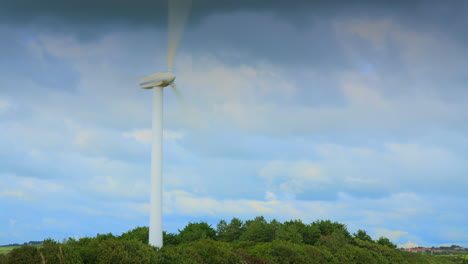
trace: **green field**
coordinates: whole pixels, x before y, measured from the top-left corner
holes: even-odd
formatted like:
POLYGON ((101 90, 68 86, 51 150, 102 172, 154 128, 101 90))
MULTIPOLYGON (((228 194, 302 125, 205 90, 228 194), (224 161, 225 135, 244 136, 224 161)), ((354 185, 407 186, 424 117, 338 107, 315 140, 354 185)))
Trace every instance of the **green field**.
POLYGON ((15 248, 20 247, 18 246, 7 246, 5 247, 0 247, 0 254, 6 254, 15 248))

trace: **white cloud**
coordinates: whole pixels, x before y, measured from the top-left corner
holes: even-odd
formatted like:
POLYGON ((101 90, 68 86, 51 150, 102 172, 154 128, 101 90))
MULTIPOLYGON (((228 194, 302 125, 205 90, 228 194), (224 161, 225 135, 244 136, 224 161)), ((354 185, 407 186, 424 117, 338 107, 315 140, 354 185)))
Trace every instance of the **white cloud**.
POLYGON ((89 186, 85 189, 92 190, 96 193, 100 193, 104 196, 110 197, 132 199, 143 199, 149 196, 149 189, 148 185, 149 173, 147 179, 142 178, 141 176, 137 178, 131 177, 131 174, 125 175, 116 175, 112 174, 102 175, 96 175, 88 178, 88 182, 89 186))
POLYGON ((150 129, 142 129, 138 130, 134 130, 130 132, 125 132, 124 131, 123 136, 133 138, 138 141, 138 142, 147 144, 151 144, 152 138, 152 130, 150 129))
POLYGON ((74 144, 78 145, 78 146, 83 148, 92 146, 92 140, 96 135, 97 134, 93 131, 81 131, 77 132, 74 140, 74 144))
MULTIPOLYGON (((278 197, 288 198, 300 197, 304 199, 331 199, 340 193, 355 195, 361 197, 384 197, 403 190, 411 190, 401 199, 418 200, 417 192, 440 192, 444 190, 452 192, 463 193, 463 188, 454 189, 449 181, 457 181, 460 186, 466 186, 468 182, 460 179, 463 171, 459 164, 468 164, 461 161, 462 158, 444 148, 434 147, 411 143, 407 144, 399 143, 388 143, 381 146, 367 147, 357 147, 333 144, 307 144, 308 155, 315 158, 309 160, 291 161, 271 161, 263 165, 258 172, 259 178, 264 180, 266 184, 265 190, 274 193, 278 197), (444 174, 444 178, 439 177, 444 174), (421 182, 426 182, 422 186, 421 182)), ((422 213, 416 208, 400 211, 405 215, 416 215, 422 213)), ((468 166, 463 166, 466 170, 468 166)))
POLYGON ((26 196, 24 192, 18 191, 9 191, 8 190, 0 192, 0 198, 2 197, 11 196, 19 198, 25 198, 26 196))
POLYGON ((53 181, 40 179, 29 177, 21 177, 10 175, 1 175, 4 180, 0 186, 0 198, 10 196, 25 200, 37 200, 42 198, 50 194, 60 192, 64 190, 64 186, 61 185, 53 181))
POLYGON ((181 89, 190 108, 182 107, 178 104, 168 105, 167 120, 169 124, 199 129, 202 128, 211 132, 213 127, 239 130, 239 128, 244 129, 254 128, 259 125, 257 123, 262 117, 258 111, 269 111, 269 103, 278 100, 277 95, 281 94, 280 100, 292 100, 297 88, 288 78, 284 69, 265 63, 260 63, 253 65, 228 66, 214 57, 194 57, 186 56, 181 59, 177 82, 181 89), (198 67, 193 67, 194 63, 198 67))
POLYGON ((429 146, 422 146, 417 144, 411 143, 407 144, 395 143, 388 143, 384 145, 388 151, 388 158, 389 160, 397 162, 406 167, 414 167, 419 168, 445 166, 449 167, 451 162, 452 163, 456 162, 458 158, 454 154, 447 150, 439 147, 429 146))
MULTIPOLYGON (((152 130, 150 129, 141 129, 137 130, 134 130, 130 132, 124 132, 123 135, 125 137, 133 138, 139 142, 142 143, 147 144, 151 144, 152 140, 152 130)), ((163 139, 168 140, 176 140, 184 138, 184 133, 165 129, 164 131, 163 129, 163 139)))
MULTIPOLYGON (((277 69, 275 74, 257 74, 255 79, 249 80, 251 73, 246 75, 244 70, 234 67, 228 67, 216 62, 210 62, 210 58, 191 58, 203 65, 195 70, 185 70, 180 73, 180 82, 187 87, 186 96, 209 124, 209 127, 218 127, 264 135, 321 134, 333 131, 365 133, 371 131, 382 133, 390 133, 387 131, 397 131, 403 134, 408 134, 414 129, 420 129, 435 122, 450 123, 465 117, 464 104, 448 104, 424 91, 409 93, 405 96, 388 97, 386 90, 391 88, 386 82, 391 79, 393 85, 399 85, 399 89, 404 89, 408 84, 398 82, 399 76, 388 76, 380 72, 370 75, 363 75, 351 71, 338 73, 333 77, 339 82, 339 90, 346 103, 342 105, 309 105, 289 104, 299 98, 303 99, 302 90, 308 89, 308 85, 324 85, 313 80, 311 84, 296 87, 290 83, 284 69, 277 69), (283 89, 283 83, 287 83, 288 89, 283 89), (205 79, 216 80, 206 83, 205 79)), ((182 114, 180 108, 171 108, 168 112, 170 124, 185 125, 192 119, 189 115, 182 114)))
MULTIPOLYGON (((164 192, 164 211, 166 215, 181 216, 186 216, 204 219, 208 218, 223 219, 234 217, 239 217, 243 219, 250 219, 261 214, 270 219, 275 218, 281 221, 300 218, 303 222, 308 223, 321 219, 328 219, 346 224, 352 233, 358 229, 373 230, 376 238, 383 236, 395 241, 408 240, 426 243, 417 236, 399 228, 408 228, 408 222, 415 221, 420 221, 424 219, 433 218, 433 213, 425 209, 431 207, 423 199, 412 197, 415 195, 402 193, 379 199, 358 198, 347 195, 340 195, 336 201, 311 201, 288 199, 257 200, 253 199, 217 199, 207 196, 196 195, 187 191, 179 190, 173 190, 164 192), (408 215, 401 211, 406 209, 421 209, 417 215, 408 215)), ((140 208, 147 208, 148 204, 143 204, 140 208)))
POLYGON ((175 140, 184 138, 184 133, 175 131, 168 130, 164 130, 163 133, 163 138, 167 140, 175 140))
POLYGON ((181 59, 180 64, 178 82, 188 86, 184 91, 189 99, 208 104, 214 104, 228 102, 239 103, 237 102, 249 103, 253 103, 261 101, 263 97, 269 96, 280 91, 284 99, 294 95, 296 88, 287 78, 283 69, 267 63, 259 63, 255 65, 250 65, 228 66, 214 57, 192 57, 186 56, 181 59), (192 66, 197 63, 197 67, 192 66), (188 87, 194 87, 190 90, 188 87))
POLYGON ((387 47, 387 41, 386 34, 388 34, 391 29, 395 27, 395 25, 392 20, 387 19, 383 19, 379 21, 368 21, 358 20, 352 21, 355 23, 348 23, 351 21, 342 22, 338 22, 335 24, 337 31, 344 29, 348 30, 351 32, 355 33, 361 37, 369 40, 374 46, 376 48, 381 50, 387 47))
POLYGON ((404 244, 398 245, 398 247, 403 248, 414 248, 419 247, 419 245, 415 243, 408 241, 408 242, 404 244))
POLYGON ((246 200, 219 200, 209 197, 204 197, 196 196, 188 192, 179 190, 175 190, 164 193, 165 212, 169 214, 198 216, 202 215, 206 216, 217 217, 224 215, 240 215, 244 216, 249 215, 270 215, 275 212, 275 207, 280 203, 275 200, 268 201, 246 200))
POLYGON ((415 191, 420 189, 438 191, 442 188, 454 192, 453 186, 447 184, 448 179, 456 180, 462 185, 468 184, 468 182, 461 180, 460 176, 463 172, 459 164, 467 164, 462 157, 456 155, 447 149, 411 143, 384 143, 382 147, 375 147, 371 148, 346 146, 334 144, 326 144, 314 146, 315 153, 319 154, 319 160, 314 163, 320 168, 322 175, 330 180, 335 188, 345 192, 349 191, 361 193, 371 192, 375 194, 380 193, 390 193, 396 190, 406 189, 415 191), (422 180, 426 183, 424 187, 420 185, 422 180), (444 178, 439 177, 444 174, 444 178))
POLYGON ((396 21, 386 18, 381 19, 347 19, 343 21, 337 21, 335 24, 335 30, 341 34, 348 33, 356 34, 358 36, 368 41, 372 44, 373 48, 381 52, 385 51, 387 49, 392 45, 398 45, 399 52, 403 54, 405 59, 410 59, 414 61, 426 61, 425 56, 427 55, 428 49, 433 47, 442 42, 442 40, 434 38, 429 32, 419 31, 409 28, 403 26, 396 21))
MULTIPOLYGON (((211 132, 216 128, 253 132, 265 135, 285 135, 299 133, 321 133, 338 129, 344 132, 373 130, 384 131, 388 128, 406 131, 409 124, 413 128, 436 119, 445 122, 464 116, 458 105, 447 105, 427 95, 420 94, 414 95, 408 94, 407 98, 386 98, 382 90, 389 77, 377 74, 372 76, 364 76, 351 72, 340 73, 332 77, 340 82, 340 89, 348 104, 344 106, 328 106, 316 107, 293 104, 287 104, 301 97, 301 89, 308 89, 307 85, 296 86, 291 80, 290 72, 279 66, 266 63, 259 63, 251 65, 228 66, 215 57, 192 57, 181 54, 178 63, 179 67, 177 81, 188 103, 193 105, 190 111, 169 99, 166 113, 168 126, 185 129, 200 126, 207 128, 211 132)), ((108 59, 103 59, 103 67, 83 64, 88 58, 95 57, 89 50, 105 57, 108 47, 114 47, 120 55, 130 43, 114 40, 124 38, 119 34, 112 34, 96 43, 83 44, 66 36, 43 37, 39 38, 44 44, 44 49, 58 56, 72 57, 74 64, 82 76, 79 88, 81 100, 99 110, 88 114, 84 109, 68 114, 89 121, 96 119, 122 124, 128 121, 148 124, 151 106, 149 97, 141 103, 144 95, 141 91, 128 88, 133 86, 130 76, 122 76, 117 68, 112 66, 108 59)), ((67 99, 62 96, 55 101, 70 102, 77 101, 77 95, 67 99)), ((380 23, 386 27, 390 22, 380 23)), ((309 85, 324 85, 319 83, 313 83, 309 85)), ((317 71, 308 74, 318 75, 317 71)))
POLYGON ((12 107, 12 106, 11 102, 3 98, 0 98, 0 114, 4 113, 9 109, 12 107))
MULTIPOLYGON (((370 109, 381 112, 386 113, 392 112, 395 108, 391 101, 386 100, 375 87, 370 87, 365 81, 360 74, 349 73, 343 76, 342 84, 342 88, 343 94, 351 106, 355 110, 364 109, 362 110, 370 109)), ((371 75, 370 79, 374 79, 375 77, 371 75)))
POLYGON ((84 56, 90 57, 107 56, 113 54, 116 50, 115 36, 111 34, 103 36, 98 43, 91 42, 87 43, 81 43, 76 38, 71 35, 61 34, 63 35, 58 35, 38 34, 34 41, 28 42, 30 50, 40 58, 44 56, 44 51, 57 57, 78 60, 84 56))
POLYGON ((271 185, 279 184, 280 191, 291 193, 300 193, 306 190, 316 189, 320 189, 321 185, 324 184, 330 183, 330 179, 325 175, 320 172, 318 165, 307 161, 290 162, 280 161, 271 161, 262 168, 259 173, 260 177, 264 178, 271 185))
POLYGON ((377 239, 380 237, 385 237, 391 240, 391 241, 395 241, 399 240, 400 237, 408 234, 408 232, 395 230, 380 229, 376 229, 378 230, 375 230, 375 238, 377 239))
MULTIPOLYGON (((359 74, 350 70, 333 73, 305 68, 292 70, 282 65, 254 62, 231 66, 216 57, 179 54, 177 83, 191 108, 181 107, 170 91, 166 95, 164 139, 170 143, 166 178, 165 211, 171 215, 212 217, 235 216, 252 217, 259 214, 285 219, 296 218, 311 221, 321 218, 344 221, 355 227, 366 225, 386 236, 412 238, 404 234, 407 222, 415 222, 419 219, 434 219, 435 212, 446 207, 421 193, 445 192, 455 196, 465 192, 468 183, 463 176, 467 168, 465 156, 445 147, 412 141, 436 127, 466 134, 463 129, 467 113, 465 104, 450 104, 426 91, 439 88, 434 83, 418 92, 406 92, 421 84, 418 69, 440 68, 426 60, 442 61, 447 65, 454 66, 435 52, 436 57, 426 56, 431 49, 440 45, 437 41, 399 27, 394 21, 385 20, 377 23, 357 24, 350 23, 346 29, 368 40, 379 51, 387 49, 389 38, 397 40, 405 56, 404 62, 413 67, 409 73, 415 82, 410 84, 400 75, 376 70, 371 74, 359 74), (240 133, 248 138, 245 149, 259 152, 250 161, 244 156, 227 158, 225 146, 206 146, 220 135, 229 135, 224 139, 237 147, 240 133), (250 195, 265 198, 231 199, 226 195, 239 186, 249 177, 254 178, 250 195), (188 148, 191 142, 201 142, 200 137, 207 138, 199 149, 219 148, 216 157, 210 160, 188 148), (306 194, 311 190, 320 190, 333 196, 325 201, 319 201, 321 197, 306 197, 295 201, 295 194, 306 194), (336 93, 329 104, 311 103, 313 94, 321 101, 322 96, 335 88, 336 93), (302 135, 304 146, 292 150, 290 143, 302 135), (336 88, 317 80, 322 76, 337 81, 336 88), (234 171, 230 185, 219 176, 234 171), (286 153, 295 153, 291 160, 283 160, 286 153), (270 147, 270 143, 287 146, 278 149, 270 147), (299 78, 301 74, 309 76, 306 82, 299 78), (312 88, 317 94, 304 92, 312 88), (218 190, 216 196, 209 191, 218 190)), ((119 215, 119 208, 110 206, 103 209, 102 200, 129 200, 128 207, 141 214, 149 208, 143 201, 148 198, 149 149, 135 142, 151 143, 151 129, 139 129, 151 126, 151 95, 137 87, 138 78, 165 64, 163 45, 154 48, 154 41, 140 41, 147 38, 139 32, 124 32, 105 35, 97 41, 82 42, 69 36, 40 35, 31 48, 38 58, 44 60, 49 56, 65 61, 80 78, 71 90, 53 90, 28 80, 19 80, 24 90, 41 91, 15 98, 23 101, 19 105, 27 105, 26 116, 6 125, 8 136, 0 143, 7 158, 11 149, 19 153, 15 160, 19 163, 26 157, 30 162, 27 166, 22 164, 14 169, 20 175, 25 168, 33 177, 48 177, 53 171, 56 178, 40 179, 15 177, 7 178, 7 184, 0 186, 0 197, 61 200, 68 203, 67 195, 76 193, 97 201, 79 210, 90 215, 119 215), (154 51, 154 58, 147 62, 148 50, 154 51), (136 42, 142 51, 134 53, 136 42)), ((0 113, 11 110, 11 100, 0 100, 0 113)), ((460 239, 456 229, 447 233, 452 239, 460 239)), ((346 45, 354 49, 353 42, 346 39, 346 45)))
POLYGON ((55 224, 57 223, 57 219, 49 217, 45 217, 47 218, 43 218, 42 221, 43 223, 50 224, 55 224))
POLYGON ((72 141, 73 147, 69 150, 77 150, 83 155, 104 157, 110 159, 122 160, 129 159, 129 160, 140 159, 146 155, 147 155, 147 148, 139 144, 132 140, 128 140, 127 138, 135 139, 136 141, 144 143, 147 137, 144 130, 137 130, 130 132, 123 132, 123 133, 116 129, 89 127, 81 127, 77 125, 71 125, 73 126, 67 130, 73 135, 72 141))
POLYGON ((63 186, 51 180, 43 180, 35 178, 27 177, 9 177, 12 179, 16 179, 16 181, 19 187, 25 189, 29 191, 40 192, 55 192, 59 191, 63 189, 63 186))
POLYGON ((276 195, 272 192, 267 191, 265 194, 265 200, 270 201, 275 200, 277 199, 276 195))
MULTIPOLYGON (((441 228, 440 229, 439 233, 440 232, 442 237, 447 241, 458 241, 462 242, 463 241, 468 241, 468 234, 466 231, 466 229, 464 230, 465 232, 460 232, 460 229, 456 226, 446 226, 441 228)), ((456 244, 457 243, 453 242, 452 244, 456 244)), ((458 216, 452 216, 455 217, 460 217, 458 216)))

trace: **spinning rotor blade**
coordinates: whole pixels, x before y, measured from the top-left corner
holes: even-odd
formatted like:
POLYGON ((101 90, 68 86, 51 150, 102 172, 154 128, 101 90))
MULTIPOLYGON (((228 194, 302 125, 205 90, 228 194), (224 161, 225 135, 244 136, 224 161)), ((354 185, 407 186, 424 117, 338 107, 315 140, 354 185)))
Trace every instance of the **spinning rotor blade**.
POLYGON ((182 107, 181 108, 181 112, 185 117, 185 119, 187 123, 191 127, 200 130, 200 129, 204 129, 207 127, 207 123, 205 119, 202 116, 199 111, 196 110, 192 105, 187 103, 182 95, 179 90, 174 83, 171 86, 178 100, 182 107))
POLYGON ((186 103, 182 95, 178 89, 177 88, 175 84, 171 84, 171 86, 174 92, 180 103, 184 106, 186 106, 186 103))
POLYGON ((186 21, 188 17, 192 2, 192 0, 169 0, 168 30, 168 45, 167 56, 168 70, 173 68, 175 54, 182 36, 184 29, 186 21))

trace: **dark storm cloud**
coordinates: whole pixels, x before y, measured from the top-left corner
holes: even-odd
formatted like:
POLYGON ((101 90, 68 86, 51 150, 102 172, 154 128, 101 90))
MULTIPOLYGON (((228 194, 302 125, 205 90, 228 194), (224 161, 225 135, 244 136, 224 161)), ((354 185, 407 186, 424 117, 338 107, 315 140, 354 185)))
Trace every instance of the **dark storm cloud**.
MULTIPOLYGON (((0 19, 3 23, 23 24, 28 23, 48 22, 58 27, 62 23, 74 25, 87 25, 113 23, 124 23, 130 25, 165 24, 167 11, 167 1, 157 0, 141 0, 137 1, 117 0, 66 0, 45 0, 41 1, 23 0, 9 1, 1 0, 0 19)), ((213 14, 240 11, 273 12, 285 18, 295 20, 306 14, 331 14, 341 10, 355 13, 366 12, 370 9, 381 10, 404 9, 411 10, 418 6, 421 1, 371 1, 367 0, 353 1, 310 1, 306 0, 284 1, 259 0, 255 1, 247 0, 194 0, 191 17, 192 21, 197 21, 205 16, 213 14)))
MULTIPOLYGON (((387 49, 385 52, 372 50, 367 40, 354 46, 353 50, 363 54, 361 60, 350 58, 342 46, 344 42, 336 37, 333 21, 345 21, 363 18, 381 19, 389 18, 412 31, 434 32, 444 38, 464 43, 468 36, 465 26, 468 22, 464 14, 467 10, 468 1, 452 1, 448 4, 440 1, 370 1, 366 0, 342 1, 310 1, 306 0, 284 1, 260 0, 193 0, 193 5, 188 26, 180 49, 189 47, 193 55, 207 53, 220 57, 228 50, 243 56, 222 59, 228 63, 231 59, 234 64, 247 63, 252 59, 274 62, 293 67, 306 66, 334 71, 359 67, 359 63, 372 63, 377 69, 389 72, 410 72, 399 59, 398 50, 387 49)), ((33 37, 38 32, 56 31, 76 36, 80 40, 94 40, 109 32, 139 30, 166 31, 167 9, 167 0, 139 0, 135 1, 111 0, 45 0, 41 1, 23 0, 12 1, 0 0, 0 24, 15 25, 26 27, 22 37, 27 39, 29 34, 33 37)), ((448 74, 444 81, 459 77, 448 74)), ((354 36, 347 36, 353 41, 360 41, 354 36)), ((57 85, 52 80, 46 85, 57 85)), ((334 82, 327 87, 337 87, 334 82)), ((4 50, 5 56, 10 54, 4 50)))
MULTIPOLYGON (((407 23, 424 27, 434 27, 464 37, 468 36, 465 26, 467 21, 465 14, 468 10, 468 1, 458 0, 451 1, 419 0, 398 1, 382 0, 339 0, 335 1, 319 0, 312 1, 308 0, 280 1, 266 0, 193 0, 190 23, 195 25, 209 15, 244 11, 273 13, 279 17, 300 26, 305 17, 316 17, 320 18, 337 16, 344 17, 393 17, 403 23, 407 23)), ((165 27, 167 19, 167 0, 138 0, 134 1, 120 0, 46 0, 39 1, 31 0, 0 0, 0 23, 4 24, 21 25, 27 24, 44 25, 49 29, 60 30, 74 30, 78 33, 91 35, 97 31, 114 29, 115 25, 124 26, 152 26, 159 25, 165 27)))
MULTIPOLYGON (((463 42, 468 38, 468 32, 464 27, 468 22, 465 14, 468 10, 468 1, 453 1, 449 3, 440 1, 392 1, 352 0, 344 1, 306 0, 284 1, 260 0, 193 0, 189 23, 181 48, 190 46, 192 54, 209 50, 211 54, 219 56, 226 51, 239 51, 244 54, 238 60, 245 63, 248 58, 280 62, 284 65, 298 67, 307 64, 322 68, 339 70, 350 67, 356 67, 356 61, 350 61, 336 36, 333 22, 359 18, 383 19, 388 18, 403 26, 416 31, 441 33, 441 37, 463 42)), ((167 23, 167 0, 139 0, 135 1, 119 0, 51 0, 35 1, 29 0, 1 1, 0 24, 26 26, 33 36, 36 31, 57 32, 76 35, 79 40, 95 39, 109 32, 145 29, 165 31, 167 23)), ((401 64, 395 54, 389 54, 390 60, 386 60, 386 68, 393 61, 396 69, 400 70, 401 64)), ((361 63, 369 62, 379 67, 378 62, 371 61, 379 57, 380 53, 371 58, 367 56, 361 63)), ((360 46, 367 55, 372 50, 364 45, 360 46)))

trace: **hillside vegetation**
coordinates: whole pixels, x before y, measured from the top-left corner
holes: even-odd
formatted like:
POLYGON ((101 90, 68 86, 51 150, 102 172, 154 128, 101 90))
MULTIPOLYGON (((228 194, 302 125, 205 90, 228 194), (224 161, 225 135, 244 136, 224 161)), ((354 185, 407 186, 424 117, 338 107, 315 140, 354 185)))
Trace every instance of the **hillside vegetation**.
POLYGON ((399 251, 389 239, 382 237, 375 241, 362 229, 351 235, 344 224, 323 219, 306 225, 297 219, 282 223, 275 220, 268 222, 262 216, 257 218, 244 222, 234 217, 229 223, 222 219, 215 228, 204 222, 190 223, 176 234, 164 233, 164 246, 161 250, 148 245, 148 227, 138 227, 119 236, 108 234, 99 234, 94 238, 69 239, 61 243, 48 239, 44 241, 42 247, 24 246, 14 249, 6 255, 0 255, 0 264, 89 264, 93 263, 104 264, 124 264, 146 263, 167 264, 171 263, 182 264, 294 264, 319 264, 323 263, 338 264, 369 264, 456 263, 468 263, 464 258, 433 256, 399 251))

